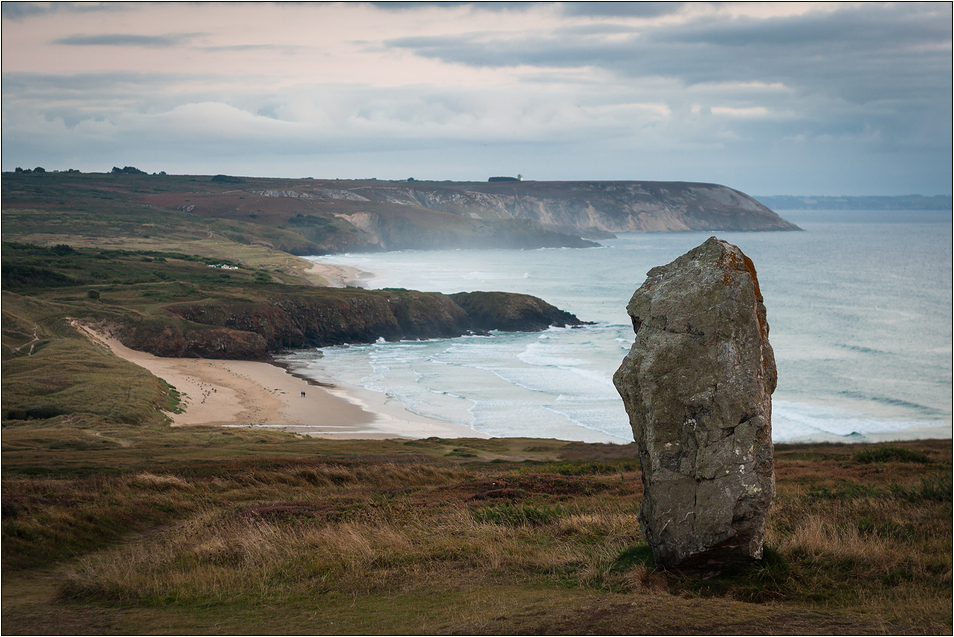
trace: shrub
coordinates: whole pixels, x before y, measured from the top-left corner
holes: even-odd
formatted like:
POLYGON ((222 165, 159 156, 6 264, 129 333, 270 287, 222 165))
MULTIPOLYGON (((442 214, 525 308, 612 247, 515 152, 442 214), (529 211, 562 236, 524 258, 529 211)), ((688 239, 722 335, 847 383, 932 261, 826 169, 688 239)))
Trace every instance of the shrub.
POLYGON ((921 453, 912 451, 904 448, 892 446, 886 446, 866 450, 859 452, 854 455, 854 460, 859 463, 868 464, 875 462, 883 463, 886 462, 907 462, 927 464, 931 462, 930 458, 921 453))
POLYGON ((66 244, 58 244, 49 249, 55 254, 59 256, 64 256, 74 252, 74 249, 70 246, 66 244))
POLYGON ((506 503, 500 505, 476 510, 473 515, 474 519, 479 523, 487 523, 513 527, 526 526, 542 526, 553 522, 566 515, 566 510, 560 506, 553 507, 528 505, 518 505, 506 503))

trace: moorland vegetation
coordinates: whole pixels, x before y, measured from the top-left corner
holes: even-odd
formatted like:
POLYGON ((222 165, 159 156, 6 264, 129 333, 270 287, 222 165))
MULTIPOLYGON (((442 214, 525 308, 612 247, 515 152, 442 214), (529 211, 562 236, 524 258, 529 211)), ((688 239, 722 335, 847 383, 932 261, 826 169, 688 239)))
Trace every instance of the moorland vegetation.
POLYGON ((777 451, 778 496, 769 521, 765 557, 750 569, 703 580, 656 568, 636 522, 642 487, 632 447, 529 439, 334 441, 245 429, 59 423, 3 430, 3 629, 11 634, 256 633, 357 634, 944 634, 951 630, 951 448, 948 440, 874 445, 778 446, 777 451))

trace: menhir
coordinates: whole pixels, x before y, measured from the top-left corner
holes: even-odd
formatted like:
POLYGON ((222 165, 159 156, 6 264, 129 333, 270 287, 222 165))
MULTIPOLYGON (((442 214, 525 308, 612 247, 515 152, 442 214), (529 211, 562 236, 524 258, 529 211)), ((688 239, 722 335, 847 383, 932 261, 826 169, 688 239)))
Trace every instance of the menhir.
POLYGON ((774 356, 768 340, 769 327, 754 265, 737 247, 714 237, 667 265, 653 268, 627 305, 636 333, 635 342, 613 379, 623 399, 638 447, 645 493, 639 519, 658 566, 714 572, 760 559, 767 514, 775 493, 773 450, 771 438, 771 396, 778 382, 774 356))

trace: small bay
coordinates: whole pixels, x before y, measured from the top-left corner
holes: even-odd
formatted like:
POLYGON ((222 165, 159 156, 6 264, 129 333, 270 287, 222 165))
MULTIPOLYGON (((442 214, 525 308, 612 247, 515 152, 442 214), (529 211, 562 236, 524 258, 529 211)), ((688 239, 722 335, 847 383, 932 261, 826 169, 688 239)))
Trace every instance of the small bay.
MULTIPOLYGON (((951 436, 952 372, 952 211, 785 211, 784 217, 804 228, 804 232, 714 233, 739 247, 755 262, 767 309, 780 382, 773 398, 773 437, 776 442, 839 440, 858 441, 951 436)), ((590 249, 408 251, 311 257, 314 261, 355 267, 373 274, 366 287, 393 287, 444 292, 495 290, 533 294, 594 324, 583 328, 552 329, 539 333, 506 333, 424 341, 351 345, 296 352, 288 356, 316 379, 382 391, 414 412, 468 426, 492 436, 521 436, 624 443, 632 440, 628 420, 611 378, 634 338, 624 307, 651 267, 665 264, 706 240, 712 232, 626 234, 590 249)))

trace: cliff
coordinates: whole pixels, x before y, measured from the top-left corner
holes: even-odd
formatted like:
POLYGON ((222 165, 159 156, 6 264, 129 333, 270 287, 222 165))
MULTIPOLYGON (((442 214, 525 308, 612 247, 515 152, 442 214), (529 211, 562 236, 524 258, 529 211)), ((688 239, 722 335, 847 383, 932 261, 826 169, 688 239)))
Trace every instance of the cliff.
MULTIPOLYGON (((746 194, 721 185, 700 183, 623 181, 619 182, 584 181, 568 182, 530 182, 507 182, 431 184, 413 182, 403 185, 364 182, 347 188, 348 197, 361 196, 369 201, 418 206, 477 219, 520 219, 533 221, 554 232, 599 238, 618 232, 794 230, 798 228, 746 194)), ((343 190, 339 187, 335 192, 318 189, 319 196, 334 197, 343 190)))
MULTIPOLYGON (((788 222, 748 195, 721 185, 679 182, 597 181, 553 182, 515 181, 478 183, 456 182, 435 182, 325 181, 307 180, 290 190, 257 192, 263 197, 292 198, 300 202, 310 202, 367 232, 380 246, 397 245, 411 247, 407 239, 392 236, 394 226, 418 227, 411 210, 420 215, 444 213, 483 224, 523 223, 525 228, 540 228, 547 232, 575 237, 608 238, 619 232, 736 231, 797 230, 797 226, 788 222)), ((506 225, 500 225, 500 235, 510 235, 506 225)))
POLYGON ((354 180, 284 180, 247 178, 239 190, 215 192, 224 186, 208 182, 209 193, 183 192, 147 196, 146 201, 151 205, 187 211, 190 215, 256 223, 301 236, 310 244, 295 248, 296 254, 348 251, 453 248, 491 248, 586 247, 596 245, 587 239, 611 238, 620 232, 737 231, 771 231, 799 229, 750 196, 722 185, 684 182, 594 181, 539 182, 535 181, 456 182, 354 180))
MULTIPOLYGON (((13 331, 27 336, 35 323, 6 312, 6 306, 41 304, 52 323, 59 324, 67 317, 110 329, 125 346, 161 356, 265 360, 276 350, 389 340, 441 338, 492 331, 539 331, 555 326, 580 325, 579 319, 533 296, 502 292, 478 292, 449 295, 400 289, 369 290, 358 288, 335 288, 278 282, 273 269, 256 269, 180 253, 76 248, 63 244, 49 247, 4 241, 2 270, 5 305, 4 322, 21 325, 13 331)), ((37 339, 27 339, 4 350, 13 356, 24 343, 35 344, 37 339)))
POLYGON ((467 315, 471 330, 532 331, 539 331, 551 326, 562 327, 580 325, 581 323, 574 315, 558 309, 539 298, 523 294, 492 292, 464 292, 448 295, 467 315))
POLYGON ((114 328, 117 336, 128 347, 162 356, 173 356, 260 360, 268 359, 270 352, 286 349, 373 342, 383 337, 387 341, 452 337, 495 330, 508 331, 541 331, 553 325, 563 327, 583 324, 576 317, 532 296, 498 292, 460 293, 451 296, 399 289, 378 290, 301 288, 296 291, 253 299, 221 297, 204 302, 176 304, 166 307, 172 317, 123 321, 114 328))
POLYGON ((197 240, 219 237, 238 244, 260 246, 297 255, 409 249, 586 247, 597 245, 588 239, 610 238, 620 232, 725 231, 795 230, 799 229, 747 195, 724 186, 704 183, 625 181, 522 181, 458 182, 292 179, 214 176, 65 173, 3 173, 4 230, 45 242, 75 241, 78 235, 90 246, 120 237, 134 238, 139 245, 156 243, 157 237, 197 240), (48 216, 55 213, 66 223, 56 225, 57 237, 51 237, 48 216))

